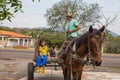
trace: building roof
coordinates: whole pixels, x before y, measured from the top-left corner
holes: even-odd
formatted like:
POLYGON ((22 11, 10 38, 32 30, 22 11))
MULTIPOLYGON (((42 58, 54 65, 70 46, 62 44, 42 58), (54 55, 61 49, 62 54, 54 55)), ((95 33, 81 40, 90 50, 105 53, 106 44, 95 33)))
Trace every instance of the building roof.
POLYGON ((32 37, 21 34, 9 31, 0 30, 0 35, 8 36, 14 38, 32 38, 32 37))

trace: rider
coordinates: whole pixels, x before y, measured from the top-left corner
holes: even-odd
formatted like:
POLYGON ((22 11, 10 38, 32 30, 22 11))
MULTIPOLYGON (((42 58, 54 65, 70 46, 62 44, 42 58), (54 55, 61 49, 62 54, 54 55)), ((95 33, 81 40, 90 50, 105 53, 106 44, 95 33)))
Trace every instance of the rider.
POLYGON ((80 30, 80 25, 77 20, 76 20, 72 18, 72 14, 68 13, 66 16, 66 17, 68 21, 66 27, 67 36, 67 40, 73 39, 77 37, 78 36, 78 32, 77 34, 78 30, 80 30))
MULTIPOLYGON (((71 12, 70 14, 69 12, 66 16, 66 17, 68 21, 66 27, 67 38, 67 42, 70 42, 75 39, 78 35, 78 30, 80 30, 80 25, 76 19, 73 19, 71 12)), ((62 57, 63 54, 66 54, 67 49, 69 44, 71 43, 67 44, 69 43, 66 43, 66 40, 62 46, 62 48, 59 53, 60 53, 60 56, 58 57, 62 57), (67 46, 67 47, 66 48, 66 46, 67 46), (65 53, 63 53, 63 52, 64 52, 65 53)), ((75 50, 74 47, 75 49, 75 44, 74 42, 73 49, 74 50, 75 50)))
POLYGON ((43 40, 41 40, 39 48, 39 54, 36 60, 37 72, 40 73, 40 68, 42 65, 42 73, 44 73, 45 69, 45 67, 48 57, 50 57, 50 55, 48 51, 48 48, 45 44, 47 43, 43 40))

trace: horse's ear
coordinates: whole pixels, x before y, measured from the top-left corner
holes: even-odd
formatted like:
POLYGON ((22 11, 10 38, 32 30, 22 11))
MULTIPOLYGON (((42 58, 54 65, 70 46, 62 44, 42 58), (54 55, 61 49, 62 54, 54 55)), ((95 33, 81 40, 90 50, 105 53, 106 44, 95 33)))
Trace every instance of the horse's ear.
POLYGON ((105 29, 105 26, 103 26, 103 27, 98 30, 102 33, 105 29))
POLYGON ((93 29, 92 24, 89 28, 89 33, 92 33, 93 31, 93 29))

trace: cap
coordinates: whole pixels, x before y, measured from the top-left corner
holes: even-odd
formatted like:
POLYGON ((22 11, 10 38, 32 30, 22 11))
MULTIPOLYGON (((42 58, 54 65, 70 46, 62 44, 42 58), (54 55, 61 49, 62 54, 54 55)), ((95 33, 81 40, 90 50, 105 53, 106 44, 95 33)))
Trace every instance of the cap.
POLYGON ((72 15, 73 14, 69 13, 65 16, 68 17, 72 17, 72 15))

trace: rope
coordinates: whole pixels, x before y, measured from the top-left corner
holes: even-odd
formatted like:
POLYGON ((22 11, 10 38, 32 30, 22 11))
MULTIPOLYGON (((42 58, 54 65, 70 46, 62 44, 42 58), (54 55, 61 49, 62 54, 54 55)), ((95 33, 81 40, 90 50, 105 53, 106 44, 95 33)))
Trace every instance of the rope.
MULTIPOLYGON (((67 51, 69 47, 72 50, 72 53, 70 53, 69 65, 70 65, 70 80, 72 80, 72 61, 73 61, 73 55, 76 55, 78 57, 78 61, 80 61, 85 64, 87 61, 82 58, 83 58, 78 55, 78 52, 72 49, 71 45, 78 37, 74 39, 70 42, 70 44, 67 46, 67 51)), ((91 51, 90 45, 91 45, 89 37, 90 38, 90 35, 88 36, 88 56, 90 58, 90 61, 92 59, 92 52, 91 51)), ((89 64, 86 64, 86 65, 88 65, 93 68, 93 70, 96 70, 94 63, 92 61, 89 64)), ((102 40, 104 40, 105 39, 105 36, 103 36, 103 39, 102 40)), ((104 35, 105 35, 105 34, 104 35)))
MULTIPOLYGON (((72 51, 72 54, 76 55, 78 57, 78 61, 80 61, 85 64, 87 65, 91 65, 91 63, 94 69, 95 67, 95 66, 92 61, 90 62, 89 62, 85 60, 77 54, 78 52, 73 50, 70 45, 74 42, 72 41, 74 41, 78 38, 75 38, 75 39, 71 41, 72 42, 68 45, 68 49, 69 47, 72 51)), ((91 58, 92 58, 90 47, 90 43, 89 39, 90 35, 88 37, 88 57, 91 58)), ((73 57, 72 56, 72 58, 73 58, 73 57)))
POLYGON ((70 67, 70 80, 72 80, 72 53, 70 53, 70 59, 69 63, 70 67))

